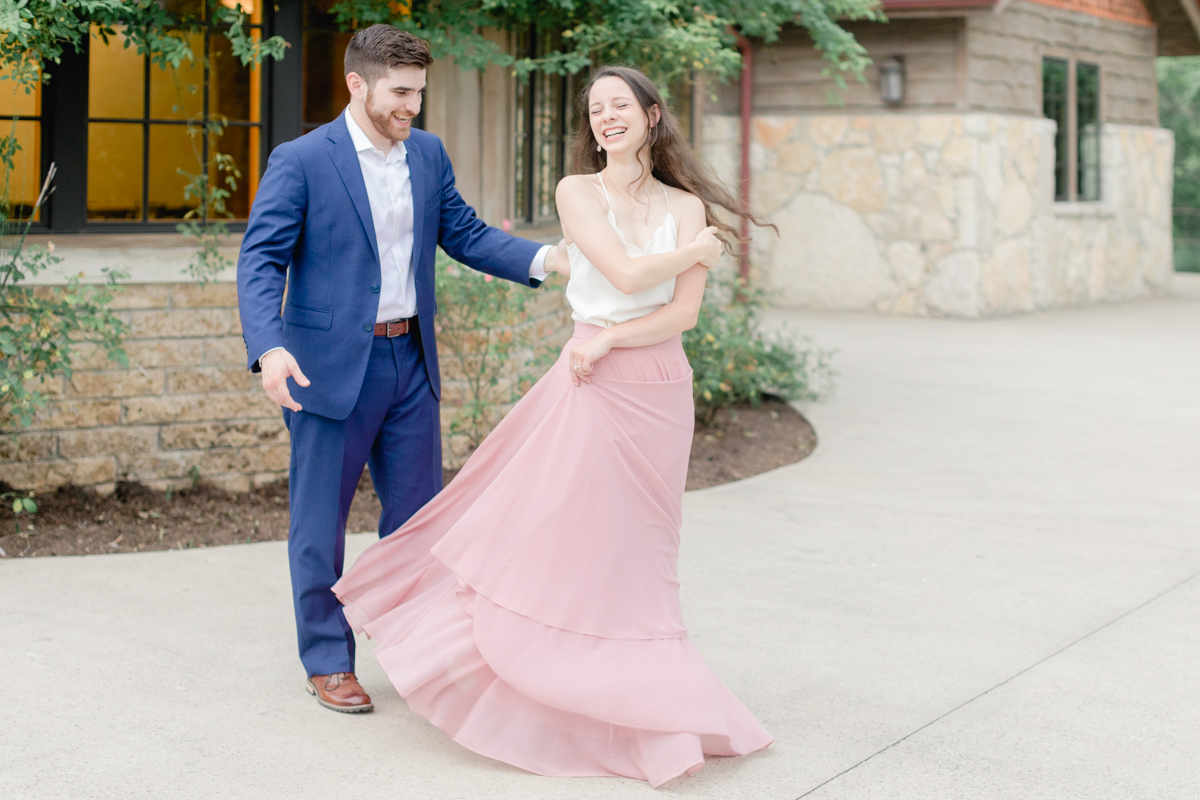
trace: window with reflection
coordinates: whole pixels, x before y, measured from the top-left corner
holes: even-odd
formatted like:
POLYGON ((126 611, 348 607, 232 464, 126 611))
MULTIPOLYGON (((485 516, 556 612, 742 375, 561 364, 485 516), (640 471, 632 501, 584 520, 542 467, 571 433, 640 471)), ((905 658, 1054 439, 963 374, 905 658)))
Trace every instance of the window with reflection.
POLYGON ((1054 140, 1055 162, 1055 200, 1068 200, 1068 171, 1069 165, 1068 142, 1068 61, 1046 57, 1043 61, 1043 110, 1044 116, 1055 121, 1057 126, 1054 140))
POLYGON ((40 83, 28 89, 13 78, 9 71, 0 82, 0 137, 14 137, 18 149, 13 157, 14 169, 10 172, 0 169, 0 213, 7 220, 38 220, 38 213, 33 210, 43 180, 41 131, 42 109, 42 87, 40 83), (7 183, 3 183, 6 171, 8 175, 7 183))
POLYGON ((1042 60, 1043 115, 1057 123, 1054 144, 1055 201, 1097 201, 1101 199, 1101 148, 1100 69, 1098 65, 1047 57, 1042 60))
MULTIPOLYGON (((565 159, 573 123, 571 98, 575 82, 572 77, 533 73, 526 80, 517 82, 514 136, 514 206, 519 220, 531 224, 558 220, 553 194, 558 182, 565 173, 565 159)), ((538 33, 530 30, 518 37, 517 52, 532 58, 558 48, 554 35, 548 32, 538 33)))
POLYGON ((331 10, 338 0, 305 0, 303 11, 303 130, 306 132, 329 122, 338 117, 351 101, 344 74, 344 53, 353 33, 340 31, 331 10))
POLYGON ((1076 87, 1078 174, 1077 199, 1087 201, 1100 200, 1100 90, 1099 67, 1093 64, 1077 63, 1076 68, 1076 87))
MULTIPOLYGON (((118 29, 116 36, 105 38, 94 28, 88 56, 86 219, 90 223, 174 223, 197 204, 183 194, 189 178, 181 172, 196 174, 208 163, 210 184, 228 189, 224 175, 217 173, 212 157, 216 151, 231 156, 242 175, 225 205, 237 220, 247 218, 260 173, 262 123, 262 84, 259 67, 244 67, 232 53, 230 41, 209 22, 205 0, 166 0, 165 6, 177 15, 202 21, 201 30, 184 34, 197 59, 173 69, 160 67, 135 51, 118 29), (212 120, 223 124, 221 133, 204 133, 212 120)), ((248 31, 254 39, 262 36, 262 0, 221 0, 232 7, 240 5, 249 17, 248 31)))

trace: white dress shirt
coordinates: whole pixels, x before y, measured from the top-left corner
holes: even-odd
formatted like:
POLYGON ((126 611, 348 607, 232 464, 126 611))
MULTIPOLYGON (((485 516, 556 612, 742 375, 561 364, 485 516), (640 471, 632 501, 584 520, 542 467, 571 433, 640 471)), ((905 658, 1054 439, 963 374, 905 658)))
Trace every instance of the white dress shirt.
MULTIPOLYGON (((356 122, 347 107, 343 116, 357 154, 367 192, 380 260, 381 282, 376 322, 381 322, 412 317, 418 313, 413 264, 414 218, 414 202, 405 142, 394 142, 391 150, 386 154, 378 150, 356 122)), ((544 265, 550 246, 546 245, 539 250, 530 265, 530 279, 546 280, 544 265)))

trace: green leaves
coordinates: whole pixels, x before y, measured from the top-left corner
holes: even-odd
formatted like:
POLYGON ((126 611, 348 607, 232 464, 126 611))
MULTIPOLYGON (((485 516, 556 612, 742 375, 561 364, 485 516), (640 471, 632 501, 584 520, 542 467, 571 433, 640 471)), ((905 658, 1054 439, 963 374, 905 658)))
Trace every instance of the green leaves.
POLYGON ((0 495, 0 499, 12 499, 12 510, 15 516, 23 513, 32 514, 36 513, 38 507, 33 498, 33 493, 23 494, 19 492, 7 492, 0 495))
POLYGON ((693 383, 697 417, 707 424, 711 422, 717 410, 745 402, 758 405, 766 394, 790 400, 816 400, 828 390, 833 373, 830 367, 831 352, 808 347, 800 348, 786 338, 765 336, 759 329, 758 313, 765 305, 762 291, 748 289, 734 277, 721 274, 707 291, 695 328, 683 333, 683 345, 693 370, 693 383))
POLYGON ((449 417, 449 433, 463 438, 467 451, 474 451, 507 410, 540 375, 548 348, 541 341, 528 309, 536 297, 555 288, 545 287, 537 294, 510 282, 479 273, 453 261, 439 251, 435 276, 438 313, 435 320, 445 379, 442 408, 449 417))
MULTIPOLYGON (((28 276, 33 276, 61 261, 52 251, 52 247, 25 246, 32 219, 10 220, 7 198, 0 198, 0 355, 0 429, 31 425, 38 409, 45 407, 51 381, 70 377, 76 349, 84 342, 105 352, 109 359, 128 366, 128 359, 120 345, 126 323, 108 309, 122 273, 108 271, 105 285, 81 285, 79 275, 66 276, 64 285, 53 287, 31 287, 20 282, 28 276)), ((33 206, 35 210, 45 202, 57 170, 51 164, 45 184, 33 206)))
POLYGON ((1200 208, 1200 57, 1176 57, 1156 59, 1159 95, 1159 109, 1161 124, 1175 133, 1175 152, 1174 207, 1200 208))
POLYGON ((825 72, 839 88, 844 88, 847 74, 861 80, 864 68, 871 63, 864 48, 838 23, 843 20, 884 20, 879 0, 706 0, 686 3, 667 0, 453 0, 416 4, 410 15, 396 15, 391 0, 341 0, 332 7, 337 20, 346 30, 378 23, 391 23, 429 41, 435 58, 452 58, 464 68, 480 68, 489 64, 510 67, 522 78, 535 71, 569 75, 602 63, 637 64, 662 87, 691 73, 702 73, 725 82, 740 73, 741 59, 736 47, 738 33, 774 42, 785 24, 794 23, 804 27, 828 63, 825 72), (524 33, 532 29, 555 36, 553 49, 534 58, 515 58, 483 33, 488 28, 524 33))

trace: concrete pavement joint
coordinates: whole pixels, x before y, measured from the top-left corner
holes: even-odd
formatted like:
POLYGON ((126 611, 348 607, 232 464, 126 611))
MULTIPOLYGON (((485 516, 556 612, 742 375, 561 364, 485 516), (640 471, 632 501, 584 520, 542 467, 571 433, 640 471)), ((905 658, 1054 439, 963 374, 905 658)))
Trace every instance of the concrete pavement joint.
POLYGON ((817 785, 795 799, 802 800, 820 789, 854 770, 983 697, 1013 681, 1104 630, 1183 587, 1200 576, 1200 572, 1196 572, 1156 595, 1131 608, 1114 618, 1000 682, 961 703, 928 722, 817 785))

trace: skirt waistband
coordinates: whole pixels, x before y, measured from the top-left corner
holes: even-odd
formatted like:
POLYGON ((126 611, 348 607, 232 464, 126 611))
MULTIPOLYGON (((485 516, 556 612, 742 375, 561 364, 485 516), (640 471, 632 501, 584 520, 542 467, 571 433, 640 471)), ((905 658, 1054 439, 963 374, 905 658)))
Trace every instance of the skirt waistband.
MULTIPOLYGON (((573 338, 587 340, 597 335, 607 328, 587 323, 575 321, 573 338)), ((653 345, 647 345, 638 349, 668 348, 673 349, 681 347, 682 337, 680 333, 660 343, 653 345)))

